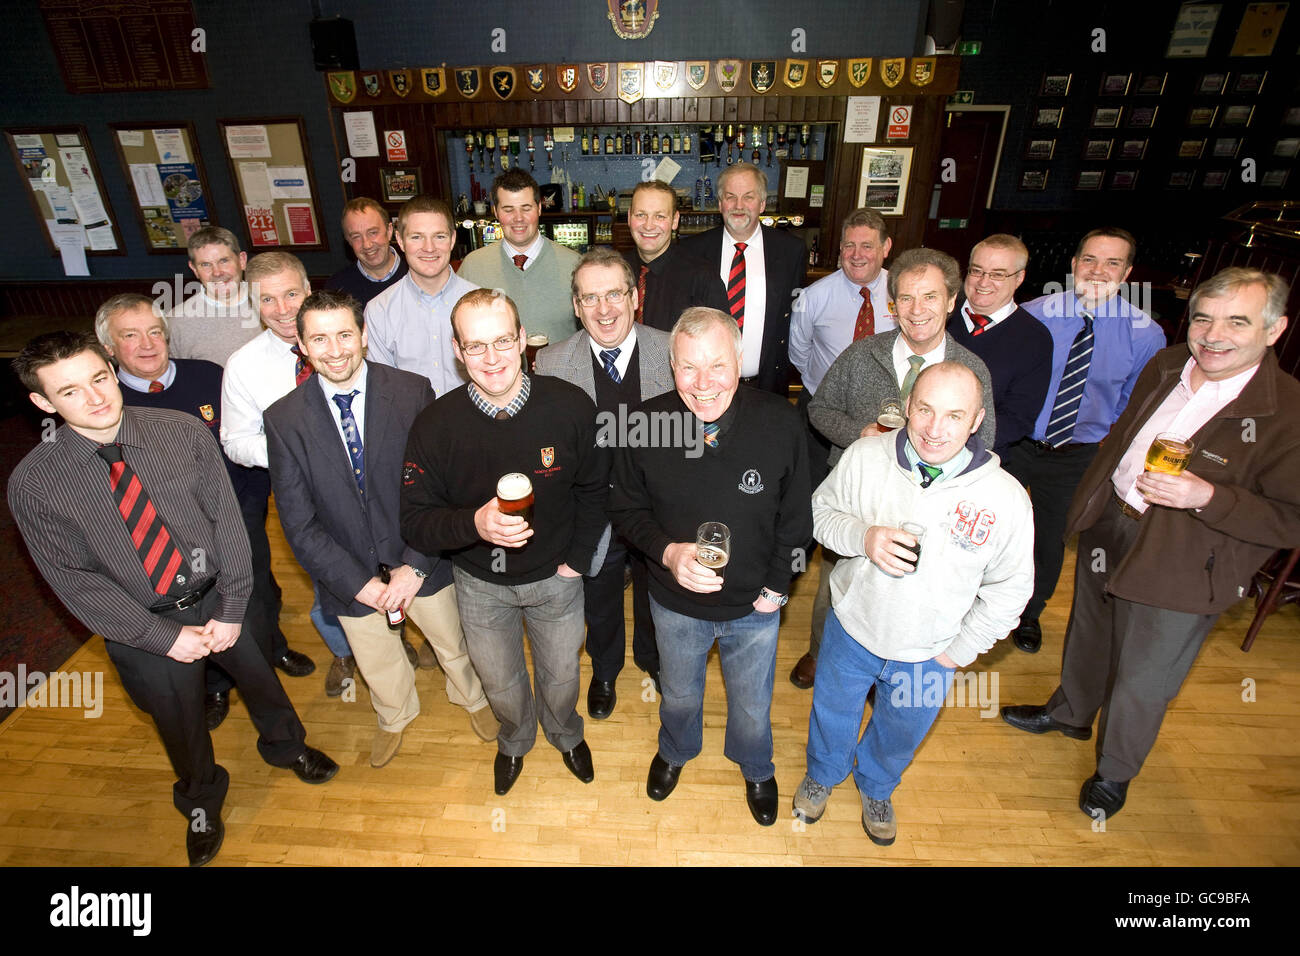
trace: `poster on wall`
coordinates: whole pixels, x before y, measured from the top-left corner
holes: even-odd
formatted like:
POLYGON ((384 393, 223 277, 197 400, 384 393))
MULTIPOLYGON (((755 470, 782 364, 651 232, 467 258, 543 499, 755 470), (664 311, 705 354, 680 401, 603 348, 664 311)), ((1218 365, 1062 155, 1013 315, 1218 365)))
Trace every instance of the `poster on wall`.
POLYGON ((1206 4, 1184 2, 1178 11, 1167 50, 1166 56, 1172 58, 1205 57, 1219 17, 1222 5, 1217 3, 1206 4))
POLYGON ((186 250, 190 236, 202 228, 216 223, 209 208, 207 178, 197 151, 197 138, 191 123, 130 123, 110 124, 116 134, 114 140, 120 163, 129 176, 133 187, 136 215, 150 253, 166 253, 186 250))
POLYGON ((320 230, 317 193, 310 164, 310 152, 301 117, 219 120, 232 180, 238 190, 250 245, 260 250, 281 247, 299 250, 328 248, 328 237, 320 230))
POLYGON ((902 215, 904 212, 913 151, 913 147, 896 147, 892 148, 863 148, 859 190, 857 206, 873 208, 882 215, 902 215))

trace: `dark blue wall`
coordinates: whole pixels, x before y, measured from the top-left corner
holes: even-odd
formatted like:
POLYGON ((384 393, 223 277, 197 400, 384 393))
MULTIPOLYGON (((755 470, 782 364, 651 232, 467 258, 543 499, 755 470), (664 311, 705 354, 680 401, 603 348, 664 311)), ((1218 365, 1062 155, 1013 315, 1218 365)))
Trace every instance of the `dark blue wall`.
MULTIPOLYGON (((307 26, 313 11, 308 1, 194 0, 197 24, 206 30, 211 89, 198 92, 68 95, 35 0, 7 4, 0 40, 0 126, 82 123, 87 127, 113 214, 124 239, 127 256, 91 256, 92 277, 138 278, 168 275, 184 267, 184 256, 148 255, 133 211, 135 195, 116 158, 108 122, 190 120, 195 124, 219 222, 241 235, 242 217, 219 138, 217 119, 300 114, 305 121, 325 229, 333 251, 301 255, 310 273, 330 273, 345 260, 336 228, 344 196, 337 178, 326 96, 320 74, 314 70, 307 26)), ((400 0, 381 2, 322 2, 322 16, 344 15, 355 23, 360 62, 364 68, 501 63, 791 56, 792 30, 806 30, 807 56, 916 55, 924 23, 925 0, 748 0, 665 0, 650 37, 633 42, 616 37, 599 0, 487 0, 455 3, 400 0), (492 53, 492 30, 506 30, 506 52, 492 53)), ((49 255, 14 163, 0 158, 0 207, 6 211, 6 228, 0 231, 0 279, 50 279, 63 277, 59 260, 49 255)))

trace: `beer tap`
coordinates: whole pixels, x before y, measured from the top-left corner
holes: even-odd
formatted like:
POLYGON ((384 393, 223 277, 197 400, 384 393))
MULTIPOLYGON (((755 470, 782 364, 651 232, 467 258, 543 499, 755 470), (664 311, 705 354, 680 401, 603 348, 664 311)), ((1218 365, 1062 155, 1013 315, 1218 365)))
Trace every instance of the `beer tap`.
POLYGON ((491 168, 495 169, 496 161, 496 153, 497 141, 495 133, 492 129, 488 129, 485 133, 486 148, 488 156, 488 163, 491 168))
POLYGON ((554 141, 552 128, 548 127, 545 132, 544 142, 544 146, 547 156, 548 170, 553 168, 553 159, 554 141))
POLYGON ((786 135, 786 128, 785 124, 780 124, 777 128, 778 135, 776 156, 779 159, 787 157, 788 153, 788 141, 786 135))
POLYGON ((727 159, 727 165, 734 165, 733 151, 733 147, 735 140, 735 128, 733 124, 729 123, 726 128, 725 138, 728 146, 727 159))
POLYGON ((533 137, 533 132, 530 127, 527 132, 527 143, 526 147, 530 165, 530 171, 535 171, 535 145, 533 137))
POLYGON ((744 158, 744 152, 746 139, 745 134, 745 125, 741 124, 738 128, 737 143, 739 156, 742 162, 744 158))
POLYGON ((515 129, 510 129, 508 135, 510 153, 514 158, 514 165, 518 168, 521 146, 519 132, 515 129))
POLYGON ((465 149, 467 154, 470 174, 472 175, 474 168, 474 135, 472 131, 466 131, 465 136, 465 149))
POLYGON ((722 159, 721 146, 725 139, 722 123, 717 124, 714 133, 716 167, 720 167, 722 163, 722 159))
POLYGON ((811 158, 809 149, 810 137, 810 126, 807 124, 803 124, 800 133, 800 142, 803 148, 803 159, 807 160, 811 158))
POLYGON ((769 168, 772 164, 773 154, 773 149, 775 142, 775 128, 771 125, 767 126, 766 143, 767 148, 766 159, 766 164, 769 168))
POLYGON ((484 161, 485 147, 485 134, 481 131, 476 138, 476 148, 478 156, 479 166, 479 172, 485 171, 484 161))

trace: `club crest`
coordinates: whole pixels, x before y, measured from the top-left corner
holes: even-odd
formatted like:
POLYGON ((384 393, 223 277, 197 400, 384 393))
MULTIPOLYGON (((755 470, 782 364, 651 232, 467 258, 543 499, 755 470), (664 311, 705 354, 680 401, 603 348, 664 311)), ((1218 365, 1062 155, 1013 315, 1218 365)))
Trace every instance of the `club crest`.
POLYGON ((348 104, 355 98, 357 91, 355 75, 352 71, 341 71, 327 73, 328 85, 331 93, 338 102, 348 104))
POLYGON ((361 74, 362 84, 363 88, 367 95, 374 97, 379 96, 382 90, 380 75, 376 72, 370 72, 361 74))
POLYGON ((882 61, 881 68, 881 77, 886 86, 892 88, 897 86, 903 78, 906 67, 906 58, 890 58, 882 61))
POLYGON ((421 70, 422 83, 424 92, 431 96, 439 96, 446 90, 445 68, 426 68, 421 70))
POLYGON ((587 72, 589 83, 595 92, 603 92, 606 87, 609 77, 609 68, 607 63, 593 63, 587 65, 587 72))
POLYGON ((709 63, 706 61, 692 61, 686 63, 686 79, 688 84, 692 89, 697 90, 701 89, 707 81, 709 73, 709 63))
POLYGON ((623 39, 640 39, 646 37, 651 31, 658 16, 658 0, 607 0, 608 18, 617 36, 623 39))
POLYGON ((930 83, 934 77, 936 64, 936 59, 932 57, 913 59, 911 82, 917 86, 924 86, 930 83))
POLYGON ((801 88, 806 81, 808 69, 808 61, 791 59, 786 61, 786 66, 784 78, 786 85, 793 89, 801 88))
POLYGON ((476 96, 480 90, 481 76, 479 67, 471 67, 469 68, 460 68, 455 71, 455 76, 457 87, 462 96, 469 98, 476 96))
POLYGON ((388 74, 390 85, 394 93, 401 97, 407 96, 411 89, 411 81, 410 70, 389 70, 388 74))
POLYGON ((776 74, 776 61, 771 60, 753 61, 750 66, 749 77, 750 85, 755 92, 761 94, 766 93, 772 87, 776 74))
POLYGON ((741 64, 739 60, 734 59, 718 60, 718 77, 719 85, 724 93, 728 93, 735 89, 740 77, 741 64))
POLYGON ((546 68, 543 64, 542 66, 531 67, 525 68, 526 80, 529 90, 535 93, 540 93, 546 87, 546 68))
POLYGON ((838 60, 818 60, 818 83, 824 88, 829 88, 834 85, 838 75, 838 60))
POLYGON ((630 104, 640 101, 644 93, 644 64, 640 62, 633 63, 619 62, 618 67, 618 98, 630 104))
POLYGON ((497 67, 492 70, 489 77, 491 86, 494 93, 500 99, 504 100, 509 98, 515 90, 516 73, 514 67, 497 67))
POLYGON ((861 88, 870 80, 873 62, 872 58, 849 59, 847 66, 849 82, 855 88, 861 88))
POLYGON ((555 458, 555 448, 552 446, 540 449, 540 456, 542 464, 544 468, 549 468, 554 464, 555 458))
POLYGON ((564 64, 557 67, 557 83, 563 92, 568 93, 572 93, 576 88, 578 84, 578 67, 574 64, 564 64))

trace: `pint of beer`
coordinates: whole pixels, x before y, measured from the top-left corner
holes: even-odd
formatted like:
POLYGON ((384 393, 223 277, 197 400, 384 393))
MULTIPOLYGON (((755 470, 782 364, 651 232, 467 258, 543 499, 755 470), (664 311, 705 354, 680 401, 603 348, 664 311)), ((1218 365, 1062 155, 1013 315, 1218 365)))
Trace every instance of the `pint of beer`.
POLYGON ((722 522, 705 522, 698 527, 696 540, 697 554, 696 560, 699 564, 710 569, 720 577, 725 577, 725 571, 729 558, 731 542, 729 528, 722 522))
POLYGON ((901 403, 894 399, 886 399, 881 404, 880 411, 876 423, 881 433, 893 431, 906 425, 906 420, 902 413, 901 403))
POLYGON ((547 334, 528 334, 525 341, 525 352, 526 370, 530 372, 534 371, 536 358, 538 351, 548 345, 549 341, 547 334))
POLYGON ((522 517, 529 524, 533 522, 534 506, 534 494, 531 482, 527 475, 520 473, 510 473, 500 478, 497 488, 498 509, 504 514, 522 517))
POLYGON ((1146 455, 1144 471, 1163 473, 1175 476, 1181 475, 1189 463, 1195 445, 1191 440, 1172 433, 1161 433, 1156 436, 1146 455))

